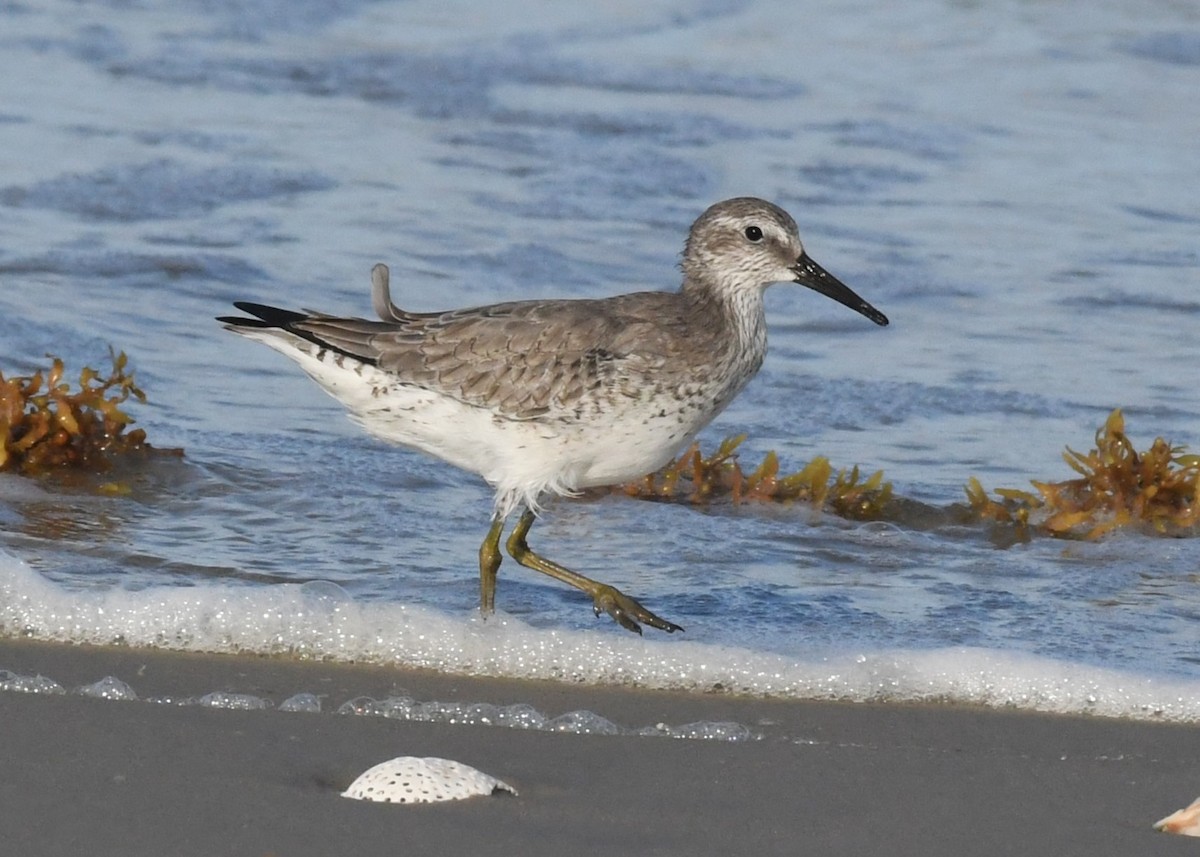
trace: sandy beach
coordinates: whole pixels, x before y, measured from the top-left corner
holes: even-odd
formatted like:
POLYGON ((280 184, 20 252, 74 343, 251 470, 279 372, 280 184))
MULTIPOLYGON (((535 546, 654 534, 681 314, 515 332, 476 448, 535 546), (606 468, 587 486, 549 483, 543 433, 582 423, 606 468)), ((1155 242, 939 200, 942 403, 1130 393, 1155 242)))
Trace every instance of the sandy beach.
POLYGON ((1200 729, 1163 724, 988 711, 956 706, 887 706, 786 702, 446 676, 376 667, 0 641, 0 668, 50 677, 69 689, 114 674, 142 696, 189 697, 217 690, 258 695, 277 704, 299 691, 323 696, 323 712, 238 711, 59 695, 0 692, 1 757, 0 820, 8 853, 31 855, 335 855, 372 853, 437 853, 725 855, 950 855, 973 854, 1138 855, 1195 853, 1196 841, 1157 833, 1149 825, 1200 794, 1200 729), (336 715, 336 706, 356 696, 385 697, 403 692, 423 700, 529 703, 550 715, 586 708, 627 727, 730 719, 755 728, 764 738, 746 743, 559 734, 336 715), (521 794, 418 807, 371 804, 342 799, 338 792, 366 767, 397 755, 439 756, 467 763, 513 784, 521 794))

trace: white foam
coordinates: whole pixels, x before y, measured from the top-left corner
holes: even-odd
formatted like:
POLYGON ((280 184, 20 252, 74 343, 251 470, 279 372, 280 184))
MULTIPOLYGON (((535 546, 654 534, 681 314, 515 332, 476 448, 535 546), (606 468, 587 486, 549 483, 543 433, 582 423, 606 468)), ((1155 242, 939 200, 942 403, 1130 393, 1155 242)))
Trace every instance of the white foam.
POLYGON ((66 692, 62 685, 52 679, 40 675, 20 675, 8 670, 0 670, 0 691, 42 694, 62 694, 66 692))
POLYGON ((661 723, 647 729, 640 730, 639 734, 663 735, 679 739, 690 740, 740 742, 759 740, 762 736, 743 724, 726 721, 700 721, 674 727, 661 723))
POLYGON ((405 721, 441 723, 452 725, 491 726, 533 730, 547 730, 550 719, 529 704, 521 703, 505 706, 499 706, 488 703, 421 701, 402 695, 378 700, 368 697, 357 697, 342 704, 337 710, 341 715, 376 716, 405 721))
MULTIPOLYGON (((487 726, 593 735, 627 735, 733 741, 756 740, 762 737, 741 724, 726 722, 697 722, 675 727, 660 723, 653 727, 625 728, 591 711, 575 710, 551 719, 526 703, 499 706, 489 703, 419 701, 407 696, 390 697, 382 700, 361 696, 347 701, 337 708, 338 714, 358 716, 379 716, 394 719, 464 726, 487 726)), ((201 696, 175 699, 151 697, 145 701, 160 704, 189 705, 232 710, 263 710, 272 707, 269 701, 255 695, 215 691, 201 696)), ((64 693, 62 685, 43 675, 23 675, 0 668, 0 691, 44 693, 64 693)), ((112 675, 74 689, 75 694, 110 700, 136 701, 140 698, 130 685, 112 675)), ((279 711, 321 712, 321 698, 311 692, 298 692, 279 704, 279 711)))
POLYGON ((271 703, 267 700, 252 694, 245 694, 220 691, 214 691, 186 703, 202 707, 235 710, 264 710, 271 707, 271 703))
POLYGON ((138 699, 136 692, 124 681, 114 676, 109 675, 93 683, 76 687, 73 692, 80 695, 109 700, 134 701, 138 699))
POLYGON ((321 700, 317 695, 306 692, 301 692, 292 696, 280 703, 279 710, 284 711, 314 713, 321 713, 321 700))
POLYGON ((1140 675, 1047 659, 1027 654, 964 647, 818 654, 803 660, 777 654, 662 637, 531 627, 512 617, 451 616, 412 605, 355 601, 332 583, 254 587, 215 583, 191 587, 157 587, 138 590, 71 590, 47 581, 18 559, 0 551, 0 633, 79 643, 149 646, 181 650, 292 655, 433 669, 448 672, 708 691, 713 689, 789 698, 871 701, 951 701, 1054 712, 1200 722, 1200 681, 1140 675))
POLYGON ((551 718, 526 703, 500 706, 489 703, 418 701, 406 695, 377 700, 367 697, 358 697, 348 701, 337 709, 340 714, 363 716, 380 716, 392 719, 473 726, 493 726, 529 730, 601 735, 641 735, 740 740, 756 737, 748 728, 738 724, 716 723, 695 723, 673 728, 664 724, 639 729, 623 727, 596 713, 586 710, 576 710, 551 718))

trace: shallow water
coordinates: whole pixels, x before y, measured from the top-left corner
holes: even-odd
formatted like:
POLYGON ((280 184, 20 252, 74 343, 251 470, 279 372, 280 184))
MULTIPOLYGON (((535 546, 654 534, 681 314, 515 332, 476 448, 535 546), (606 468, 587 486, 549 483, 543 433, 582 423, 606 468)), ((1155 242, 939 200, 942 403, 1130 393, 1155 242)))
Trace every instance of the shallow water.
POLYGON ((955 698, 1031 707, 1200 718, 1198 542, 1123 534, 1094 545, 1041 540, 1001 551, 978 528, 847 523, 798 508, 693 508, 612 498, 557 503, 532 535, 537 549, 629 591, 688 632, 639 640, 594 617, 579 594, 506 563, 498 592, 504 620, 485 627, 474 617, 476 557, 491 498, 477 478, 366 438, 292 365, 268 350, 233 338, 211 320, 237 299, 369 315, 368 269, 387 261, 400 303, 421 310, 537 296, 593 296, 673 285, 686 226, 713 200, 746 193, 774 199, 794 213, 812 255, 891 317, 885 330, 810 292, 779 287, 768 293, 772 348, 762 373, 702 439, 747 432, 744 462, 775 448, 787 468, 818 454, 885 473, 898 494, 939 507, 960 501, 969 475, 991 487, 1067 477, 1062 447, 1084 448, 1110 409, 1119 405, 1139 446, 1159 435, 1196 448, 1200 409, 1195 390, 1200 149, 1200 13, 1187 4, 1092 4, 1086 17, 1058 4, 719 2, 531 5, 520 15, 481 3, 49 3, 0 5, 0 368, 27 372, 53 351, 74 367, 103 364, 108 343, 127 351, 151 402, 134 412, 156 446, 185 448, 186 458, 130 468, 130 497, 100 497, 91 489, 0 478, 0 624, 10 633, 191 648, 304 652, 487 672, 854 698, 955 698))

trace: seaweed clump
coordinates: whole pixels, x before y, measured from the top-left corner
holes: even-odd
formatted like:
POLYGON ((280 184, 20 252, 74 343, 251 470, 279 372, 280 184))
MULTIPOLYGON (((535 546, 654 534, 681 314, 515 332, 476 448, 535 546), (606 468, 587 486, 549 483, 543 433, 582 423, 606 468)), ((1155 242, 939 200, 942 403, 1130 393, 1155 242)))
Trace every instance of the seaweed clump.
POLYGON ((1085 454, 1066 448, 1063 458, 1079 477, 1059 482, 1031 481, 1036 493, 1011 489, 996 489, 997 500, 990 498, 977 479, 972 477, 965 489, 972 512, 978 518, 1012 526, 1019 537, 1027 538, 1031 528, 1059 538, 1093 540, 1120 528, 1137 524, 1162 535, 1185 535, 1193 533, 1200 521, 1200 456, 1183 454, 1184 447, 1173 446, 1159 436, 1147 451, 1139 453, 1126 434, 1122 412, 1115 409, 1095 435, 1096 447, 1085 454))
POLYGON ((54 356, 48 371, 7 378, 0 372, 0 471, 9 470, 28 475, 37 475, 64 469, 103 471, 111 467, 110 456, 150 448, 142 429, 126 430, 135 421, 120 407, 131 397, 145 402, 145 395, 127 369, 127 356, 110 350, 112 369, 106 376, 87 366, 80 372, 77 390, 72 391, 70 382, 64 380, 65 368, 62 360, 54 356))
POLYGON ((892 497, 892 485, 883 481, 883 471, 878 471, 864 479, 857 467, 835 471, 827 458, 817 456, 801 470, 781 476, 778 458, 774 451, 769 451, 759 466, 746 473, 738 463, 736 451, 747 435, 742 434, 725 439, 713 455, 703 457, 698 443, 693 443, 678 459, 656 472, 614 489, 626 495, 642 499, 678 501, 702 504, 717 499, 727 499, 735 505, 745 502, 807 502, 819 508, 827 508, 845 518, 868 520, 881 518, 892 497))
POLYGON ((864 478, 858 467, 835 471, 828 459, 818 456, 795 473, 781 474, 778 456, 771 450, 754 470, 743 470, 736 455, 745 435, 726 438, 712 455, 705 457, 695 442, 679 458, 657 472, 612 489, 634 498, 700 504, 721 500, 737 504, 748 502, 806 502, 850 520, 895 520, 921 529, 971 521, 993 522, 992 538, 1003 547, 1041 535, 1067 539, 1094 540, 1118 529, 1137 526, 1150 533, 1173 536, 1197 535, 1200 530, 1200 455, 1189 454, 1160 437, 1140 453, 1126 434, 1123 413, 1117 408, 1095 434, 1095 448, 1084 454, 1067 447, 1063 458, 1078 476, 1064 481, 1031 481, 1032 490, 997 488, 990 494, 974 476, 965 485, 968 506, 933 507, 894 496, 891 483, 884 482, 882 470, 864 478))

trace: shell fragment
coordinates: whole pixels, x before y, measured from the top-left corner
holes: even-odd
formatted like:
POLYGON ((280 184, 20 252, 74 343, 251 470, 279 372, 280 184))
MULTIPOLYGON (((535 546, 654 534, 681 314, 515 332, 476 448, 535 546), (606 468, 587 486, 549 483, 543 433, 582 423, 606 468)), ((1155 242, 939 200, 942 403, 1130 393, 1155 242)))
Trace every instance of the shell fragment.
POLYGON ((1154 828, 1164 832, 1195 837, 1200 837, 1200 798, 1197 798, 1192 804, 1185 808, 1177 811, 1155 823, 1154 828))
POLYGON ((353 799, 395 803, 428 803, 462 799, 479 795, 489 795, 498 790, 517 795, 516 790, 502 781, 459 762, 433 757, 422 758, 406 756, 392 759, 373 766, 358 777, 341 796, 353 799))

